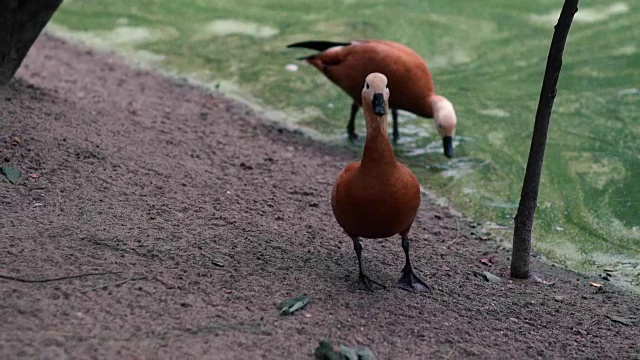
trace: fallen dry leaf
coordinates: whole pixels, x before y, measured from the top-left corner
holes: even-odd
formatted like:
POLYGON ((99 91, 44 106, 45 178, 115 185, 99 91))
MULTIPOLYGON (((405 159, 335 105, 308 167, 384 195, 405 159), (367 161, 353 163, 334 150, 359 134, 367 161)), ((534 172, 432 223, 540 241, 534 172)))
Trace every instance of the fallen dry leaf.
POLYGON ((603 285, 604 284, 593 282, 595 281, 589 281, 589 285, 597 288, 601 288, 603 285))
POLYGON ((472 271, 474 275, 488 282, 494 283, 498 283, 502 281, 503 280, 499 277, 487 271, 472 271))
POLYGON ((310 302, 310 298, 304 295, 300 295, 300 296, 289 299, 282 302, 278 305, 279 310, 282 315, 288 315, 294 313, 294 312, 303 308, 310 302))
POLYGON ((29 174, 29 177, 33 179, 36 179, 42 176, 41 174, 37 173, 33 173, 29 174))
POLYGON ((552 281, 548 281, 546 280, 542 277, 538 275, 534 275, 533 278, 533 280, 539 283, 546 285, 554 285, 558 280, 558 278, 552 281))
POLYGON ((607 315, 608 318, 614 322, 615 322, 628 326, 633 326, 636 320, 617 316, 607 315))
POLYGON ((483 264, 489 266, 493 265, 493 258, 489 257, 487 258, 481 258, 479 261, 483 264))
POLYGON ((22 142, 20 137, 16 136, 12 138, 12 144, 15 145, 20 145, 21 143, 22 142))

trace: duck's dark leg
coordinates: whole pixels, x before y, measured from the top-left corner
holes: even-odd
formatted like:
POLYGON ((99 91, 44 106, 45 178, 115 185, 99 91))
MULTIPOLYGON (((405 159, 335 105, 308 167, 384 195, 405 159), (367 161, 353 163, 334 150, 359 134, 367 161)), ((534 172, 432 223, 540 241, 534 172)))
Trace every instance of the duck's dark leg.
POLYGON ((357 114, 360 107, 357 103, 353 102, 351 108, 351 110, 349 122, 347 126, 347 129, 349 140, 353 141, 357 139, 358 137, 357 133, 355 131, 355 118, 357 114))
POLYGON ((396 143, 397 143, 399 137, 398 120, 398 110, 394 108, 393 110, 392 108, 393 128, 393 142, 396 143))
POLYGON ((358 237, 352 237, 354 248, 358 259, 359 271, 359 281, 363 283, 367 290, 373 291, 373 284, 377 285, 383 288, 387 288, 385 286, 371 279, 365 274, 363 270, 362 255, 361 256, 362 250, 362 246, 358 237))
POLYGON ((402 238, 402 247, 404 251, 405 255, 405 265, 402 271, 402 275, 398 281, 399 286, 405 290, 421 292, 429 292, 431 291, 428 285, 427 285, 421 280, 416 276, 412 269, 409 254, 409 244, 408 231, 405 231, 400 234, 402 238))

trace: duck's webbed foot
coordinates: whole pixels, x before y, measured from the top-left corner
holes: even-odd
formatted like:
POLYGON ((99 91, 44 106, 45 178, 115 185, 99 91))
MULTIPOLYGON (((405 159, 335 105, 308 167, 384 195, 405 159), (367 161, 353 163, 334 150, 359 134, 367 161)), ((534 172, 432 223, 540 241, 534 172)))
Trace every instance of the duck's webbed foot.
POLYGON ((424 283, 421 279, 417 277, 413 271, 410 260, 409 253, 409 245, 408 230, 402 233, 401 232, 402 241, 402 245, 405 255, 405 265, 402 271, 402 276, 399 278, 398 283, 399 287, 405 290, 419 292, 426 292, 430 293, 431 291, 430 287, 424 283))
POLYGON ((369 291, 373 292, 374 291, 373 286, 376 285, 386 290, 386 286, 374 280, 373 280, 363 273, 361 272, 359 275, 359 283, 363 284, 365 288, 369 291))
POLYGON ((402 276, 398 279, 398 286, 405 290, 419 292, 431 292, 430 287, 426 284, 419 278, 415 274, 410 266, 407 269, 406 265, 402 272, 402 276))
POLYGON ((359 271, 359 282, 363 284, 366 289, 373 292, 373 285, 377 285, 383 288, 387 288, 385 286, 378 282, 371 279, 365 274, 363 270, 362 253, 362 246, 358 237, 352 237, 354 248, 358 259, 359 271))

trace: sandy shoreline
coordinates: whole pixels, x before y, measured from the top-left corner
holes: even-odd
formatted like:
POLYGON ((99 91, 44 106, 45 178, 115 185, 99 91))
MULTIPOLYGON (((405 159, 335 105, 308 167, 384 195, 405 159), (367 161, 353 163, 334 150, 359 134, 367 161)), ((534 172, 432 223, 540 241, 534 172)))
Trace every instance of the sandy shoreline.
MULTIPOLYGON (((487 283, 472 275, 473 269, 507 277, 509 255, 492 241, 483 241, 465 221, 425 197, 412 234, 414 266, 423 279, 437 290, 432 297, 418 296, 393 287, 373 294, 356 290, 357 265, 350 241, 341 231, 330 212, 329 193, 336 175, 354 156, 347 151, 329 147, 262 120, 254 110, 214 94, 128 66, 116 56, 98 53, 43 35, 34 46, 15 79, 6 89, 0 89, 0 153, 5 164, 42 176, 34 180, 25 176, 17 186, 0 180, 0 274, 36 280, 94 272, 119 273, 34 284, 0 279, 1 317, 6 320, 0 326, 0 357, 105 358, 311 358, 318 341, 326 337, 336 343, 370 346, 381 358, 605 358, 638 356, 639 325, 627 326, 610 320, 609 316, 631 317, 640 314, 640 298, 605 285, 605 291, 589 286, 586 278, 534 260, 533 272, 556 282, 552 287, 531 281, 487 283), (281 317, 273 304, 304 292, 312 299, 308 309, 289 317, 281 317)), ((403 255, 399 239, 364 241, 365 266, 383 282, 392 285, 401 270, 403 255)))

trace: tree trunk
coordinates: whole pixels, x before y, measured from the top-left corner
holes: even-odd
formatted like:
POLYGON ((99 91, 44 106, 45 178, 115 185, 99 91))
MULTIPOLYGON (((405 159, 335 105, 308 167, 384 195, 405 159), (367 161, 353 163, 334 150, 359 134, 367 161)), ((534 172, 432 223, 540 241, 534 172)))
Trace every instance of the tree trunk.
POLYGON ((62 2, 62 0, 0 0, 0 85, 6 85, 16 72, 33 43, 58 7, 62 2))
POLYGON ((549 52, 541 91, 535 119, 534 127, 530 149, 518 210, 514 220, 515 225, 513 239, 513 248, 511 264, 511 277, 527 279, 529 276, 529 263, 531 247, 531 235, 536 207, 543 161, 551 113, 557 90, 556 88, 562 65, 562 57, 567 37, 574 15, 578 10, 578 0, 565 0, 552 39, 549 52))

